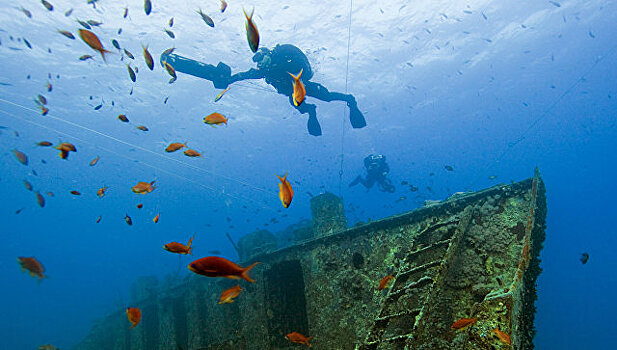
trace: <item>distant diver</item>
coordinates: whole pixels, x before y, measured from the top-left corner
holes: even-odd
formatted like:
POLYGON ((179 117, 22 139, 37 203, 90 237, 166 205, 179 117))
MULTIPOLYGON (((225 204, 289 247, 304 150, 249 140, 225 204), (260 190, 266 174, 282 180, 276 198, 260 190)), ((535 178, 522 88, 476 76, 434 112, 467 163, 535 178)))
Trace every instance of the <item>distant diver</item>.
POLYGON ((585 252, 586 253, 582 253, 581 256, 580 260, 582 264, 586 264, 587 263, 589 258, 589 254, 585 252))
POLYGON ((321 127, 317 119, 316 106, 305 102, 296 107, 293 102, 293 79, 289 73, 297 74, 302 70, 301 80, 306 88, 306 95, 326 102, 335 101, 345 101, 350 109, 350 122, 353 128, 362 128, 366 126, 366 122, 353 95, 335 92, 331 92, 321 84, 309 81, 314 76, 309 61, 305 54, 297 47, 289 44, 277 45, 274 49, 260 48, 254 55, 252 59, 257 64, 257 68, 252 68, 247 71, 231 75, 231 68, 222 62, 215 66, 203 63, 171 53, 164 52, 161 56, 161 63, 166 62, 172 66, 176 71, 202 78, 213 82, 215 88, 224 89, 234 82, 250 79, 265 79, 265 82, 274 87, 278 93, 287 96, 291 105, 297 109, 300 113, 309 115, 307 126, 310 135, 318 136, 322 134, 321 127))
POLYGON ((386 162, 386 157, 383 155, 377 155, 371 154, 364 159, 364 165, 367 172, 366 179, 359 175, 349 184, 349 187, 355 186, 359 183, 366 187, 367 191, 372 188, 375 183, 378 183, 381 191, 392 193, 395 191, 395 186, 386 177, 390 170, 389 166, 386 162))

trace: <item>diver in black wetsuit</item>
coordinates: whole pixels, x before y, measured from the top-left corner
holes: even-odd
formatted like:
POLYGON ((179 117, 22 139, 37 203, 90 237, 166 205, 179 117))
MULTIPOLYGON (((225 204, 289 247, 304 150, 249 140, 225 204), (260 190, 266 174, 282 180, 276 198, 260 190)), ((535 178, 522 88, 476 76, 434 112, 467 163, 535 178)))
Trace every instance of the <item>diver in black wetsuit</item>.
POLYGON ((367 192, 377 182, 382 192, 388 192, 393 193, 395 189, 390 180, 385 177, 389 172, 389 167, 386 161, 386 157, 382 155, 369 155, 364 160, 364 165, 367 171, 366 179, 359 175, 348 185, 351 187, 361 183, 367 188, 367 192))
POLYGON ((161 62, 166 61, 177 71, 212 81, 215 87, 221 89, 227 88, 229 84, 248 79, 263 79, 276 89, 278 93, 288 96, 290 104, 303 114, 308 113, 309 117, 307 124, 309 135, 318 136, 322 134, 320 125, 317 119, 316 106, 305 101, 297 107, 293 105, 293 79, 288 73, 298 74, 303 69, 301 78, 306 90, 306 95, 324 101, 345 101, 350 109, 350 121, 353 128, 362 128, 367 125, 364 117, 358 108, 353 95, 329 91, 321 84, 309 81, 313 75, 308 59, 301 50, 291 44, 278 45, 273 49, 261 48, 254 55, 252 60, 257 63, 257 68, 252 68, 247 71, 231 75, 231 68, 222 62, 215 66, 198 62, 175 54, 161 55, 161 62))

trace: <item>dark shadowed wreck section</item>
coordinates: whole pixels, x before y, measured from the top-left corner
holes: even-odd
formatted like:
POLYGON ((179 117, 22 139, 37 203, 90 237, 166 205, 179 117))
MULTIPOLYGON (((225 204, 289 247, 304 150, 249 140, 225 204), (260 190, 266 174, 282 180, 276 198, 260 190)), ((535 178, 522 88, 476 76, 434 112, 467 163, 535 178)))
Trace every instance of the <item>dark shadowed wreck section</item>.
POLYGON ((313 198, 313 234, 308 233, 306 225, 301 226, 302 233, 287 229, 290 239, 262 232, 249 237, 259 243, 252 252, 250 244, 242 244, 243 266, 256 261, 262 262, 250 272, 256 283, 239 282, 243 289, 234 303, 218 305, 218 298, 222 291, 237 284, 235 280, 213 279, 190 275, 179 283, 166 282, 157 284, 146 278, 137 282, 133 305, 143 310, 143 323, 129 331, 124 309, 111 314, 98 321, 76 350, 223 349, 290 349, 300 347, 285 340, 286 333, 298 332, 310 337, 313 349, 467 349, 481 350, 533 348, 535 302, 536 296, 535 283, 540 271, 538 258, 544 239, 546 208, 545 187, 537 171, 533 178, 509 185, 500 185, 478 192, 458 193, 443 201, 378 221, 348 229, 344 227, 342 201, 331 193, 313 198), (462 318, 477 318, 476 323, 462 330, 452 330, 450 325, 462 318), (383 290, 378 290, 381 278, 393 275, 393 281, 383 290), (497 337, 495 329, 510 335, 512 347, 497 337))

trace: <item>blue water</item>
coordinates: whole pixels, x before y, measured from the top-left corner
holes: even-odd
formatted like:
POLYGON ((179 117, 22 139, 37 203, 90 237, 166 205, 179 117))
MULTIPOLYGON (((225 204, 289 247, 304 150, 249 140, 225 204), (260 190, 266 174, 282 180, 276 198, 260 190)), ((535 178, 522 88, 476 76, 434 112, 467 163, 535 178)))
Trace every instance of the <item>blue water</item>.
POLYGON ((128 305, 130 284, 141 275, 158 275, 163 283, 184 277, 189 259, 165 252, 161 246, 171 241, 185 242, 195 233, 193 255, 200 257, 215 249, 231 260, 238 258, 225 233, 236 239, 260 227, 276 232, 310 215, 309 196, 328 191, 343 196, 349 225, 417 208, 426 199, 442 199, 454 193, 530 178, 537 164, 546 183, 548 207, 546 238, 538 284, 535 345, 539 349, 611 349, 617 340, 615 293, 617 282, 615 215, 617 128, 617 3, 609 1, 415 1, 300 2, 288 5, 269 1, 231 1, 222 15, 217 2, 154 0, 152 13, 146 17, 141 1, 128 1, 129 16, 123 19, 125 2, 99 0, 94 8, 84 1, 54 1, 52 13, 37 1, 0 4, 0 103, 0 180, 2 311, 0 318, 0 349, 33 349, 48 342, 64 350, 79 343, 97 317, 128 305), (343 102, 305 101, 316 104, 323 136, 308 136, 305 117, 271 87, 259 80, 236 83, 218 103, 212 102, 218 91, 210 82, 180 73, 174 85, 157 61, 161 51, 174 46, 179 54, 212 64, 224 61, 234 73, 254 67, 244 28, 243 8, 254 10, 263 48, 286 43, 300 47, 310 60, 316 81, 333 91, 353 93, 369 126, 352 130, 343 102), (363 171, 362 159, 370 153, 386 154, 395 194, 346 185, 363 171), (73 41, 56 32, 59 28, 77 35, 78 19, 104 22, 93 30, 110 52, 106 63, 78 37, 73 41), (42 262, 49 277, 39 283, 18 269, 17 256, 34 256, 42 262), (286 173, 296 193, 290 208, 284 209, 279 200, 276 174, 286 173), (137 83, 130 82, 123 57, 111 44, 113 37, 136 56, 137 83), (54 149, 34 146, 43 140, 74 143, 78 150, 63 161, 54 149), (200 159, 163 151, 169 142, 184 142, 204 155, 200 159), (229 125, 210 128, 201 118, 215 111, 230 117, 229 125), (34 195, 23 187, 24 178, 42 193, 54 192, 43 209, 38 206, 34 195), (156 191, 140 197, 129 190, 138 182, 156 180, 156 191), (141 55, 141 44, 147 45, 155 60, 155 70, 148 70, 141 55), (38 93, 47 97, 50 113, 42 117, 34 101, 38 93), (29 166, 20 165, 11 151, 16 148, 29 155, 29 166), (210 29, 195 12, 200 6, 217 24, 210 29), (173 15, 175 40, 163 32, 173 15), (586 266, 578 262, 582 251, 591 254, 586 266), (97 188, 109 186, 104 199, 96 196, 97 188), (127 114, 129 125, 115 119, 119 113, 127 114), (30 19, 18 9, 22 5, 33 14, 30 19), (125 213, 133 218, 131 228, 123 221, 125 213), (83 54, 92 54, 94 60, 78 61, 83 54), (95 167, 87 165, 98 154, 101 158, 95 167), (149 132, 136 131, 136 125, 147 125, 149 132), (412 193, 402 180, 420 188, 412 193), (46 82, 52 83, 53 92, 46 92, 46 82), (158 225, 151 219, 160 212, 158 225))

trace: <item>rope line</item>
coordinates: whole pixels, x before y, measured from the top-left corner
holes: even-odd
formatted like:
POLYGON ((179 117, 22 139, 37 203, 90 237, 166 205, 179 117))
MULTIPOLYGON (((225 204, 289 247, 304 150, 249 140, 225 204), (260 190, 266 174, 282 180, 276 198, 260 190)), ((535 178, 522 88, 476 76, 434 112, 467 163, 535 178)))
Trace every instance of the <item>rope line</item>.
POLYGON ((160 172, 171 175, 204 188, 213 192, 219 194, 241 201, 248 201, 254 203, 263 209, 269 210, 273 212, 278 212, 274 208, 258 202, 250 198, 238 195, 238 196, 227 193, 223 190, 221 191, 209 186, 173 172, 164 169, 135 158, 130 157, 112 150, 106 147, 101 146, 70 134, 42 124, 28 120, 0 109, 0 112, 8 116, 39 127, 65 136, 79 141, 79 142, 91 145, 97 148, 133 162, 137 162, 160 172))
MULTIPOLYGON (((342 123, 341 134, 341 145, 339 177, 339 196, 342 197, 342 182, 344 163, 344 147, 345 125, 345 121, 347 118, 347 108, 344 108, 342 123)), ((351 28, 352 18, 353 0, 350 0, 349 18, 348 33, 347 54, 346 65, 345 88, 345 94, 349 93, 348 92, 348 83, 349 69, 350 47, 350 42, 351 28)))
MULTIPOLYGON (((240 184, 256 190, 271 194, 271 192, 259 187, 250 184, 244 181, 233 178, 210 171, 185 162, 176 159, 165 155, 163 155, 148 149, 122 140, 112 136, 73 122, 56 117, 50 114, 45 117, 50 118, 93 133, 117 142, 154 155, 161 158, 172 161, 193 169, 240 184)), ((0 98, 0 101, 33 112, 38 113, 37 111, 31 108, 0 98)))

